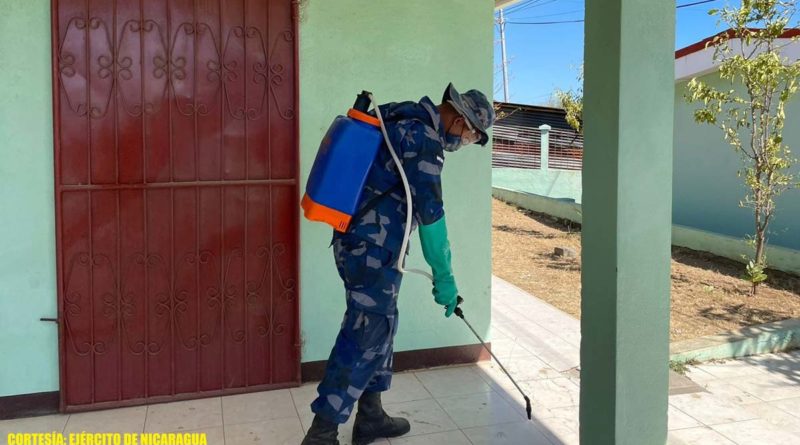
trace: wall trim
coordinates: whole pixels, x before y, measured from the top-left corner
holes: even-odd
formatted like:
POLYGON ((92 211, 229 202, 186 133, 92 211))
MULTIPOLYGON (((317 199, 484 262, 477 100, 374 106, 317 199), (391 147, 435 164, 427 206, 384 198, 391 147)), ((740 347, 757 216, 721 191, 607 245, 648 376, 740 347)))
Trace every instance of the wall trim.
POLYGON ((693 360, 704 361, 729 359, 769 353, 787 351, 800 347, 800 319, 789 319, 781 321, 757 325, 713 335, 678 342, 670 344, 670 360, 682 362, 693 360))
MULTIPOLYGON (((675 76, 676 82, 686 81, 694 77, 698 77, 716 71, 720 65, 714 59, 715 48, 712 44, 715 37, 726 35, 733 37, 735 32, 729 29, 678 50, 675 53, 675 76)), ((794 29, 787 29, 778 40, 779 45, 783 47, 780 51, 781 55, 791 61, 796 60, 800 51, 800 47, 792 43, 792 39, 800 34, 800 30, 794 29)), ((730 42, 732 50, 739 52, 742 46, 742 40, 738 38, 731 38, 730 42)), ((754 45, 745 45, 745 50, 749 51, 754 49, 754 45)))
MULTIPOLYGON (((708 252, 739 262, 743 262, 742 256, 751 254, 752 250, 745 240, 690 227, 673 224, 672 231, 672 245, 708 252)), ((800 251, 779 246, 767 245, 766 252, 769 268, 789 273, 800 275, 800 251)))
POLYGON ((53 391, 0 397, 0 420, 39 416, 54 414, 59 412, 59 391, 53 391))
MULTIPOLYGON (((490 360, 490 353, 479 344, 466 345, 397 352, 394 355, 394 371, 398 372, 444 366, 475 363, 490 360)), ((0 420, 55 414, 59 412, 59 391, 17 395, 0 397, 0 420)), ((323 377, 327 360, 301 363, 302 383, 319 380, 323 377)), ((487 346, 491 349, 491 342, 486 342, 487 346)), ((155 403, 152 400, 145 404, 155 403)))
MULTIPOLYGON (((395 352, 393 367, 394 371, 398 372, 443 366, 474 363, 490 359, 490 354, 479 344, 466 345, 395 352)), ((302 383, 321 380, 324 375, 326 360, 301 363, 302 383)), ((491 342, 486 344, 491 349, 491 342)))

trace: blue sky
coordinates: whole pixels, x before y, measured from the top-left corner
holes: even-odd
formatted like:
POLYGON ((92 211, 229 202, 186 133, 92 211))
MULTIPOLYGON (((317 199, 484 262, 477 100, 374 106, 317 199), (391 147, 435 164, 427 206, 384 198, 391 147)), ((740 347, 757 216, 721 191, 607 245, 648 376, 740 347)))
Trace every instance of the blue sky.
MULTIPOLYGON (((577 86, 576 77, 583 58, 583 23, 568 23, 548 25, 525 25, 508 23, 506 27, 506 43, 509 62, 509 90, 511 102, 530 104, 546 104, 555 88, 566 90, 577 86)), ((584 15, 584 0, 523 0, 509 11, 505 19, 510 22, 538 22, 580 20, 584 15)), ((689 45, 721 31, 717 26, 715 17, 709 17, 706 11, 726 5, 726 0, 717 0, 709 3, 677 9, 676 49, 689 45)), ((495 99, 503 100, 502 86, 500 39, 499 30, 495 26, 495 99)), ((677 0, 679 5, 693 3, 698 0, 677 0)))

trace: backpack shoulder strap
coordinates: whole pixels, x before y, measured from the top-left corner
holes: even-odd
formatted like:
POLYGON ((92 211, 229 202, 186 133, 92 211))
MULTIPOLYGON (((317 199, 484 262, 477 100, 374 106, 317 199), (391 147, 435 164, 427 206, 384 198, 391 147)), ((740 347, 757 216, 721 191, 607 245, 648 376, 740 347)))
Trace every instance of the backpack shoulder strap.
POLYGON ((381 194, 370 199, 356 214, 352 216, 351 221, 352 222, 360 220, 363 216, 371 210, 379 203, 381 199, 403 188, 403 183, 400 181, 381 194))

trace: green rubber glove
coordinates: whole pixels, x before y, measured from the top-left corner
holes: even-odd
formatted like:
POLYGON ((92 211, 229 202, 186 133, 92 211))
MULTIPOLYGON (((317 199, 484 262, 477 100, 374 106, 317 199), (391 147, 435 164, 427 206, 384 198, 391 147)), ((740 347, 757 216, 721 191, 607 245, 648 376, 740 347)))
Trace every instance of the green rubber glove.
POLYGON ((419 227, 419 232, 424 258, 431 268, 434 279, 433 284, 433 294, 435 302, 446 307, 445 317, 450 317, 456 309, 458 292, 452 271, 450 246, 447 235, 447 230, 445 216, 431 225, 423 225, 419 227))

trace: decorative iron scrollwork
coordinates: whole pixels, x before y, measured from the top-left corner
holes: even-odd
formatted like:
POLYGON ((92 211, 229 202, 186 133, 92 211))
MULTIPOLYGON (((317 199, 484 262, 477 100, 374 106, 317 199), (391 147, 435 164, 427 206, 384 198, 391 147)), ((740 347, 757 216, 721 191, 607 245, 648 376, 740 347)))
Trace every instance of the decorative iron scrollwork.
POLYGON ((279 32, 269 48, 260 28, 250 26, 231 27, 223 43, 209 24, 201 22, 183 22, 176 27, 171 36, 167 36, 162 26, 152 19, 126 21, 121 28, 119 39, 113 42, 106 22, 97 17, 73 17, 68 24, 58 52, 59 77, 69 109, 77 115, 97 119, 104 117, 107 113, 112 97, 116 97, 123 110, 133 116, 158 113, 163 102, 173 100, 177 111, 183 116, 208 115, 210 108, 206 101, 220 96, 224 102, 228 115, 237 120, 256 120, 265 116, 270 99, 280 119, 290 120, 296 118, 292 103, 284 104, 278 93, 286 80, 286 67, 276 59, 276 50, 280 44, 293 44, 295 35, 290 31, 279 32), (130 46, 145 45, 145 34, 152 35, 158 47, 149 61, 137 60, 139 56, 124 55, 122 50, 130 46), (164 81, 159 97, 148 97, 145 84, 164 81), (205 97, 198 93, 197 82, 202 78, 216 85, 215 89, 206 92, 205 97), (247 97, 257 98, 255 105, 248 105, 243 93, 233 94, 238 89, 249 87, 258 89, 254 94, 248 92, 247 97), (192 43, 179 46, 194 48, 189 54, 179 54, 178 47, 185 39, 191 39, 192 43), (124 84, 135 80, 137 73, 141 78, 141 86, 125 88, 124 84), (198 51, 199 39, 206 36, 210 39, 204 51, 198 51), (245 54, 246 41, 250 41, 260 50, 245 54), (94 70, 86 52, 88 40, 93 46, 87 51, 96 57, 94 70), (90 85, 93 77, 104 82, 101 89, 90 85), (212 54, 205 63, 196 59, 199 53, 212 54), (138 99, 128 97, 129 90, 140 90, 138 99), (144 68, 147 63, 152 64, 151 79, 144 68), (191 88, 184 84, 189 78, 189 71, 193 72, 191 88), (101 33, 103 38, 91 38, 91 32, 101 33), (99 95, 100 101, 94 105, 92 95, 99 95), (102 42, 108 48, 97 48, 97 42, 102 42), (86 71, 77 69, 81 64, 86 67, 86 71), (243 59, 247 61, 247 66, 238 62, 243 59), (239 44, 232 44, 231 40, 240 40, 239 44))
MULTIPOLYGON (((108 341, 97 341, 92 333, 88 341, 79 341, 73 330, 73 319, 82 315, 84 294, 71 289, 70 285, 77 268, 91 269, 96 273, 107 271, 113 282, 112 288, 101 295, 102 313, 105 318, 113 320, 113 331, 120 333, 121 339, 133 355, 140 355, 146 351, 151 355, 159 354, 167 342, 166 337, 171 331, 185 350, 195 350, 199 346, 206 346, 219 336, 219 330, 227 313, 235 307, 239 290, 229 277, 234 263, 244 261, 242 249, 235 249, 226 257, 220 286, 208 286, 205 292, 208 308, 219 309, 219 315, 211 333, 201 331, 194 335, 187 335, 184 320, 192 293, 186 289, 178 288, 174 285, 181 270, 173 266, 169 289, 154 292, 154 315, 167 321, 161 329, 162 335, 156 339, 151 339, 146 343, 141 334, 131 332, 130 326, 138 311, 145 311, 145 307, 137 306, 136 301, 148 301, 142 296, 137 296, 127 285, 135 266, 148 267, 152 271, 160 270, 168 274, 170 267, 160 255, 137 252, 127 257, 125 271, 121 275, 108 255, 79 252, 70 259, 66 280, 64 303, 64 319, 72 350, 79 356, 85 356, 91 353, 101 355, 106 353, 108 341)), ((296 292, 296 280, 284 279, 276 260, 287 252, 284 243, 258 248, 254 256, 264 261, 259 280, 247 281, 242 302, 247 304, 248 311, 259 315, 261 322, 255 329, 259 336, 281 335, 286 332, 285 324, 276 322, 270 299, 269 280, 280 287, 272 295, 277 297, 277 301, 292 301, 296 292)), ((186 266, 206 265, 211 268, 211 276, 218 276, 220 260, 211 250, 184 253, 182 264, 186 266)), ((229 322, 225 333, 236 343, 243 343, 247 334, 244 330, 232 328, 229 322)))
POLYGON ((264 260, 264 264, 261 275, 258 281, 248 281, 247 286, 247 302, 253 312, 259 315, 261 321, 256 328, 260 337, 267 337, 271 334, 281 335, 287 331, 284 323, 276 323, 274 308, 270 301, 271 296, 267 285, 267 277, 274 282, 277 278, 277 283, 280 287, 280 296, 286 301, 292 301, 296 292, 295 279, 284 279, 277 265, 276 258, 286 252, 286 246, 281 243, 270 246, 262 246, 256 251, 256 256, 264 260))

